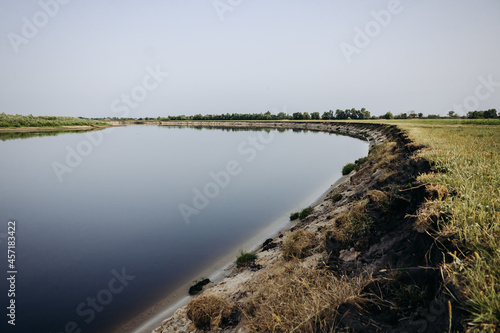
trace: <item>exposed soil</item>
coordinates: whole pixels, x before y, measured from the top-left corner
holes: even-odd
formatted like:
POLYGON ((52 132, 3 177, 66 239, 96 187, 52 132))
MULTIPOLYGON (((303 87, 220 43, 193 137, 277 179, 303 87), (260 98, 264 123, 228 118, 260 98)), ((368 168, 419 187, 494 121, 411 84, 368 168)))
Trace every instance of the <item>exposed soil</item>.
MULTIPOLYGON (((193 316, 185 307, 180 309, 153 332, 202 332, 207 330, 229 332, 249 332, 245 325, 245 318, 234 309, 243 308, 251 292, 251 281, 264 272, 272 272, 283 264, 283 242, 292 231, 303 230, 314 233, 319 243, 315 248, 308 247, 301 264, 312 269, 328 271, 340 276, 345 275, 354 279, 360 276, 370 276, 370 281, 363 290, 364 306, 360 308, 347 303, 340 305, 332 317, 333 332, 432 332, 465 331, 462 321, 465 314, 460 310, 459 305, 451 293, 455 292, 451 286, 445 284, 440 267, 444 261, 449 259, 448 251, 453 251, 453 245, 446 239, 437 239, 431 235, 439 216, 429 214, 427 223, 417 225, 419 207, 435 195, 430 187, 417 181, 417 175, 431 171, 432 167, 426 160, 415 158, 415 152, 422 148, 412 143, 407 136, 394 126, 363 124, 352 124, 339 126, 335 124, 312 124, 305 126, 310 129, 346 132, 369 139, 372 146, 369 157, 359 170, 350 174, 348 179, 330 192, 324 200, 315 206, 312 214, 298 223, 283 235, 267 240, 258 252, 257 268, 235 269, 231 276, 222 282, 203 291, 199 297, 217 297, 233 305, 228 319, 221 318, 221 310, 216 324, 204 321, 204 328, 192 322, 193 316), (341 229, 343 223, 355 221, 357 211, 361 212, 355 230, 352 224, 341 229), (345 230, 352 230, 347 236, 345 230)), ((274 127, 265 122, 263 127, 274 127)))

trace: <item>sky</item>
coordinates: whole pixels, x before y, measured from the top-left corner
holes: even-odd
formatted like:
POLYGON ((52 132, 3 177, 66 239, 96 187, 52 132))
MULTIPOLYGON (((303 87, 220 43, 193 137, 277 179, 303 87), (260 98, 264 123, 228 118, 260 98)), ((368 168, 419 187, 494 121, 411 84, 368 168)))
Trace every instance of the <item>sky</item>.
POLYGON ((93 117, 165 117, 169 115, 280 112, 323 112, 336 109, 365 108, 374 114, 411 112, 446 115, 452 109, 461 115, 471 110, 500 109, 500 1, 496 0, 314 0, 136 0, 58 0, 22 1, 0 0, 0 113, 93 117))

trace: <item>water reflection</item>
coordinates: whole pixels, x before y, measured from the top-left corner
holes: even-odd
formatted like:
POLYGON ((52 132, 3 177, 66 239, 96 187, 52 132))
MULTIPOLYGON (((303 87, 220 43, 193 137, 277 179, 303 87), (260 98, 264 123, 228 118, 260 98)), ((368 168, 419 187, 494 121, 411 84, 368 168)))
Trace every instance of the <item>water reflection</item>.
POLYGON ((39 131, 17 132, 6 132, 0 133, 0 140, 3 141, 13 140, 20 139, 28 139, 36 137, 58 136, 58 135, 74 133, 83 133, 88 132, 94 130, 54 130, 52 131, 39 131))

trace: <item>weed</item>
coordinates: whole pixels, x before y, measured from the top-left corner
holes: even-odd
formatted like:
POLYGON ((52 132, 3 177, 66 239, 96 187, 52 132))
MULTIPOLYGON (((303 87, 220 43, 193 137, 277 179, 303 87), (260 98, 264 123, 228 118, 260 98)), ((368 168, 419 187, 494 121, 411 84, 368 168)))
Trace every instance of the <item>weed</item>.
POLYGON ((241 250, 240 253, 240 254, 237 258, 236 263, 238 268, 243 267, 249 266, 251 264, 258 258, 257 254, 250 252, 245 252, 241 250))
POLYGON ((345 165, 342 170, 342 175, 347 175, 352 172, 352 171, 356 169, 356 164, 352 163, 349 163, 345 165))
POLYGON ((299 217, 301 219, 303 219, 310 215, 313 212, 313 208, 310 206, 304 209, 300 212, 299 217))

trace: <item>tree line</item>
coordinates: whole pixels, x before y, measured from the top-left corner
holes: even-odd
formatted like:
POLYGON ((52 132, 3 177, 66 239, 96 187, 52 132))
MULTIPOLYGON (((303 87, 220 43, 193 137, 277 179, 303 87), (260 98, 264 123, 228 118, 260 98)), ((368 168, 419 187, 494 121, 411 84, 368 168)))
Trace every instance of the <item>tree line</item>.
MULTIPOLYGON (((359 110, 354 108, 343 110, 337 109, 335 112, 331 110, 325 111, 322 115, 318 112, 296 112, 290 115, 290 114, 284 112, 280 112, 276 114, 273 114, 269 111, 264 113, 244 114, 236 113, 228 114, 230 113, 216 115, 208 114, 206 115, 198 114, 190 116, 183 115, 163 117, 157 117, 156 120, 163 121, 175 120, 179 121, 196 120, 221 121, 222 120, 239 120, 243 121, 248 120, 317 120, 323 119, 321 120, 362 119, 368 119, 372 118, 370 112, 363 108, 359 110)), ((152 118, 147 117, 145 118, 139 118, 139 120, 155 120, 152 118)))

